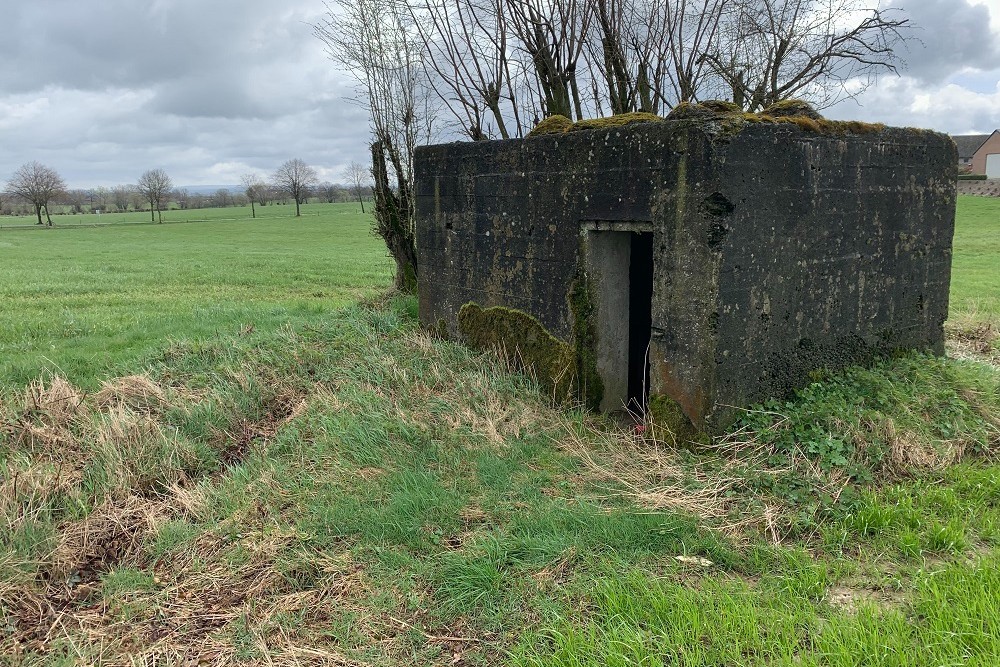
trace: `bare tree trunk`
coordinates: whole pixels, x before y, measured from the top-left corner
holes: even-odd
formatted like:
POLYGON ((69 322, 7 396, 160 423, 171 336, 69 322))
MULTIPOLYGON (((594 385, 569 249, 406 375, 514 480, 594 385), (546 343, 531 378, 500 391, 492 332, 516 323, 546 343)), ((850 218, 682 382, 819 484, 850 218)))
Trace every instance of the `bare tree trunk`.
POLYGON ((39 225, 43 225, 43 223, 41 215, 41 206, 37 204, 34 205, 36 212, 37 220, 38 220, 37 224, 39 225))
POLYGON ((402 182, 403 177, 399 169, 395 169, 400 182, 396 192, 390 187, 387 164, 387 151, 392 152, 377 141, 371 145, 372 161, 372 173, 374 178, 375 230, 384 241, 396 265, 394 284, 397 289, 406 293, 414 293, 417 285, 417 257, 412 219, 411 202, 408 196, 409 184, 402 182))
POLYGON ((49 227, 53 226, 49 211, 47 204, 45 204, 45 210, 46 220, 49 227))

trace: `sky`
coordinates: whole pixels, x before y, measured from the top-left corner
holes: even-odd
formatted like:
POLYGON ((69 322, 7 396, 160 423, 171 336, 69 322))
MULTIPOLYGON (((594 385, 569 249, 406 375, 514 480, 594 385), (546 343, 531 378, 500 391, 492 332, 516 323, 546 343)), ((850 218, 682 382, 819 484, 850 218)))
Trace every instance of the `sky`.
MULTIPOLYGON (((322 0, 0 0, 4 36, 0 40, 0 184, 25 162, 36 160, 57 170, 72 189, 134 183, 145 169, 164 168, 176 185, 236 185, 250 171, 266 177, 287 159, 299 158, 316 167, 322 180, 339 181, 348 162, 367 162, 368 125, 365 112, 351 101, 352 82, 326 57, 323 44, 313 36, 311 26, 327 11, 322 0)), ((889 0, 907 13, 918 28, 902 54, 908 65, 899 76, 884 76, 855 101, 845 101, 825 111, 826 117, 930 128, 955 134, 988 133, 1000 127, 1000 0, 889 0)))

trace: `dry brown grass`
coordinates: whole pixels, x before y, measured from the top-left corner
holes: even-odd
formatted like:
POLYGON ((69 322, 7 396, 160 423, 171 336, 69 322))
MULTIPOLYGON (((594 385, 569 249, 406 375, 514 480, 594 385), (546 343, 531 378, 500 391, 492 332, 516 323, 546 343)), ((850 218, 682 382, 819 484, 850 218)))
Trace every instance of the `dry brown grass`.
POLYGON ((47 425, 56 427, 69 425, 82 411, 84 394, 74 387, 63 378, 56 376, 51 378, 47 385, 43 379, 31 383, 27 388, 24 403, 24 412, 34 416, 47 425))
POLYGON ((982 362, 1000 369, 1000 327, 995 323, 981 320, 974 310, 960 319, 948 321, 946 332, 947 336, 946 345, 949 356, 960 359, 982 362))
POLYGON ((852 432, 859 447, 874 438, 888 444, 887 454, 882 463, 882 472, 887 480, 900 479, 924 472, 941 470, 962 460, 966 453, 968 443, 960 439, 945 440, 933 442, 905 430, 900 430, 891 419, 886 418, 875 421, 869 419, 863 420, 852 432))
MULTIPOLYGON (((0 644, 8 656, 46 656, 69 649, 87 664, 118 665, 150 664, 211 665, 246 664, 246 650, 257 654, 256 664, 291 665, 360 665, 330 648, 319 630, 333 614, 362 610, 351 602, 371 593, 363 572, 348 559, 324 553, 300 551, 294 558, 315 580, 307 590, 296 590, 287 570, 290 550, 295 550, 302 537, 293 531, 274 530, 264 534, 246 535, 235 544, 215 534, 204 534, 188 552, 151 564, 140 545, 170 509, 170 503, 136 499, 101 508, 88 519, 65 530, 59 549, 59 574, 68 573, 64 583, 27 590, 0 590, 0 600, 14 629, 0 644), (151 586, 98 596, 100 584, 89 574, 112 568, 142 568, 155 573, 151 586), (237 565, 231 556, 238 550, 241 555, 237 565)), ((368 619, 374 630, 385 622, 368 619)))
POLYGON ((746 540, 751 533, 766 529, 776 538, 774 524, 779 511, 758 496, 737 490, 742 479, 742 472, 755 465, 756 457, 747 459, 747 443, 740 445, 734 441, 720 440, 714 445, 722 455, 716 462, 720 464, 711 468, 683 460, 682 451, 660 442, 633 428, 590 424, 581 432, 568 422, 565 426, 567 435, 559 440, 560 447, 583 462, 592 475, 605 483, 611 483, 611 493, 624 493, 640 506, 655 511, 672 511, 697 517, 707 525, 736 540, 746 540))
POLYGON ((130 375, 103 382, 102 387, 94 396, 94 401, 99 408, 105 409, 117 407, 125 407, 135 411, 154 412, 160 410, 168 404, 167 395, 164 389, 146 375, 130 375))

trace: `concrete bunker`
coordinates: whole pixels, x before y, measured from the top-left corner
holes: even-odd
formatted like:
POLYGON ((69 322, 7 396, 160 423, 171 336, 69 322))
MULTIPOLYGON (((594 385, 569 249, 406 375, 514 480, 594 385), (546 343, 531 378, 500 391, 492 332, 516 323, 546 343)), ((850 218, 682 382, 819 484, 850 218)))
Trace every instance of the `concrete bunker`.
POLYGON ((439 145, 417 149, 416 166, 417 241, 422 273, 419 289, 421 322, 478 346, 500 345, 518 354, 557 399, 571 397, 598 409, 645 411, 674 429, 721 430, 746 406, 807 384, 817 368, 835 369, 905 348, 943 353, 943 323, 947 314, 955 199, 955 146, 948 137, 933 132, 807 119, 765 117, 701 111, 691 118, 556 133, 517 140, 439 145))

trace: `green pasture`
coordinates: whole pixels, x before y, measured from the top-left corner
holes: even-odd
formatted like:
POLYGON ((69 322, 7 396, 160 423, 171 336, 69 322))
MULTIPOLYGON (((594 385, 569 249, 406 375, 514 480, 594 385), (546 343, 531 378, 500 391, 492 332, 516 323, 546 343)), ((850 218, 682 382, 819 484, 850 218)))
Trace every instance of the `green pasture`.
POLYGON ((162 225, 120 225, 92 228, 67 228, 60 217, 58 227, 0 231, 0 382, 23 384, 45 372, 57 372, 88 388, 115 368, 142 366, 141 359, 174 343, 309 323, 313 318, 327 316, 342 306, 385 289, 390 279, 390 261, 356 204, 316 204, 305 207, 303 216, 295 219, 293 206, 270 206, 255 220, 249 219, 249 209, 215 209, 170 212, 162 225))
POLYGON ((965 196, 959 196, 954 247, 950 309, 951 319, 960 323, 967 321, 1000 322, 1000 198, 965 196))
MULTIPOLYGON (((732 432, 692 451, 567 406, 553 406, 538 386, 503 359, 430 336, 418 327, 413 297, 385 297, 391 265, 356 205, 309 205, 304 217, 0 231, 0 656, 10 665, 189 664, 589 667, 869 665, 884 667, 999 664, 1000 645, 1000 374, 988 349, 964 360, 910 354, 816 378, 809 387, 748 412, 732 432)), ((951 318, 962 331, 996 321, 1000 305, 1000 201, 962 197, 955 243, 951 318)))

